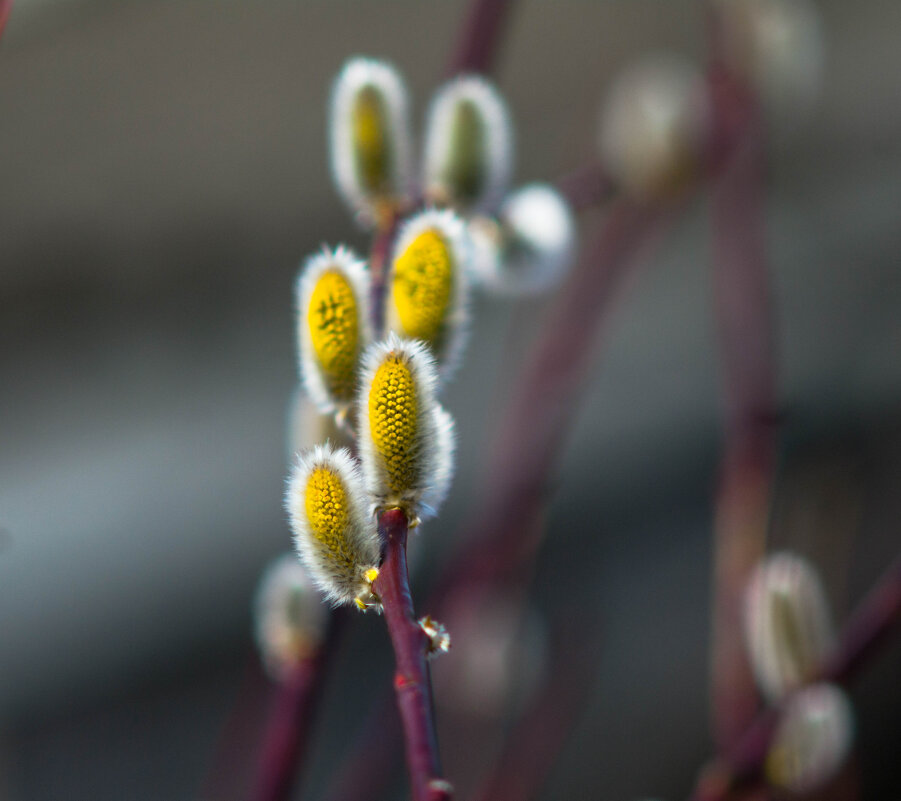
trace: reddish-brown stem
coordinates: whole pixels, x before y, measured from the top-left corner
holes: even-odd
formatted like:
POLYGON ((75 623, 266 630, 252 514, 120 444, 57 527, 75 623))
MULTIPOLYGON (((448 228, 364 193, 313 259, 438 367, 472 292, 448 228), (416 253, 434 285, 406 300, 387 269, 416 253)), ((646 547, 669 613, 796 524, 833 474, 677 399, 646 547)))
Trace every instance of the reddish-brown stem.
POLYGON ((303 660, 274 686, 271 708, 259 756, 256 782, 251 796, 254 801, 282 801, 290 797, 291 792, 301 771, 307 739, 320 695, 324 672, 323 667, 333 649, 343 623, 346 619, 345 614, 330 614, 328 629, 322 645, 315 653, 303 660))
POLYGON ((714 109, 713 158, 724 159, 712 188, 712 217, 714 265, 714 302, 719 339, 723 393, 726 412, 724 447, 715 506, 714 529, 711 671, 712 728, 717 749, 725 750, 734 744, 756 712, 759 700, 743 643, 742 599, 751 571, 763 555, 776 456, 775 350, 770 292, 765 253, 763 223, 763 143, 754 99, 719 66, 711 69, 709 82, 714 109))
POLYGON ((598 207, 613 197, 615 190, 614 185, 600 163, 590 163, 566 173, 556 181, 556 187, 575 213, 598 207))
POLYGON ((0 0, 0 36, 2 36, 3 31, 7 22, 13 6, 13 0, 0 0))
POLYGON ((406 557, 408 522, 405 512, 396 508, 379 513, 378 528, 384 551, 379 574, 373 588, 380 598, 396 660, 394 686, 405 738, 405 752, 414 801, 441 801, 452 798, 450 785, 442 778, 435 730, 431 689, 427 659, 430 641, 415 617, 408 577, 406 557))
POLYGON ((491 72, 494 65, 506 22, 514 0, 472 0, 446 71, 447 77, 452 77, 459 74, 476 72, 486 74, 491 72))
MULTIPOLYGON (((827 681, 846 686, 875 651, 901 622, 901 557, 899 557, 859 605, 843 629, 837 644, 812 681, 827 681)), ((789 699, 785 699, 780 706, 767 708, 757 716, 734 746, 705 770, 691 796, 692 801, 725 801, 755 786, 762 778, 762 770, 782 712, 789 699)))
POLYGON ((394 216, 390 223, 379 229, 375 236, 370 253, 369 266, 371 279, 370 292, 370 319, 374 335, 376 339, 381 337, 384 327, 384 296, 389 266, 389 261, 398 223, 399 218, 394 216))

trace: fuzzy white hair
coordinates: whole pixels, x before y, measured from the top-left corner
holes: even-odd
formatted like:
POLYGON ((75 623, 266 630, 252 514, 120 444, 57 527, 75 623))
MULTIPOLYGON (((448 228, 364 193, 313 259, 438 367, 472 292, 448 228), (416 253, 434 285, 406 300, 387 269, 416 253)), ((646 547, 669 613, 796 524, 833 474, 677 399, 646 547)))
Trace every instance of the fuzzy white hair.
POLYGON ((359 445, 365 485, 375 510, 397 506, 406 509, 410 515, 425 519, 433 516, 450 484, 453 455, 453 426, 447 414, 441 412, 435 396, 437 379, 434 361, 427 347, 419 341, 403 340, 390 333, 387 340, 371 345, 364 357, 357 412, 359 445), (406 487, 398 494, 391 491, 387 466, 373 439, 369 411, 369 397, 378 368, 391 356, 399 357, 409 368, 416 394, 415 440, 407 457, 417 464, 415 486, 406 487))
POLYGON ((781 552, 770 556, 757 567, 748 586, 745 598, 745 629, 747 646, 756 679, 764 694, 773 702, 806 681, 831 648, 834 634, 826 597, 817 573, 807 561, 793 553, 781 552))
POLYGON ((465 223, 457 214, 449 210, 426 209, 407 220, 400 229, 392 251, 391 268, 386 296, 387 313, 386 317, 389 329, 401 337, 405 337, 393 304, 391 286, 396 262, 412 243, 425 231, 433 229, 438 232, 448 248, 452 263, 453 283, 450 301, 443 320, 440 351, 433 354, 438 366, 440 378, 444 381, 451 376, 459 364, 468 338, 469 328, 469 285, 474 251, 465 223))
POLYGON ((508 189, 513 169, 514 137, 512 121, 506 102, 493 84, 479 76, 469 75, 453 79, 438 90, 431 103, 427 117, 423 169, 423 181, 427 192, 434 191, 439 195, 448 194, 454 200, 453 187, 443 186, 444 174, 448 163, 454 159, 452 134, 454 127, 454 116, 459 103, 470 103, 479 113, 486 137, 483 143, 485 174, 481 194, 466 206, 468 213, 490 213, 494 211, 508 189))
POLYGON ((354 103, 360 91, 371 87, 378 93, 387 112, 388 135, 391 145, 391 192, 401 197, 408 193, 411 177, 411 151, 407 88, 398 71, 388 62, 361 57, 348 60, 335 80, 331 94, 328 132, 332 173, 337 187, 348 205, 356 212, 361 223, 369 226, 374 220, 373 200, 361 182, 356 168, 353 115, 354 103))
POLYGON ((322 602, 305 567, 299 560, 295 552, 283 554, 267 566, 260 580, 254 601, 254 632, 257 645, 268 671, 277 679, 289 666, 292 661, 304 655, 290 652, 303 642, 310 652, 316 648, 322 637, 326 622, 327 608, 322 602))
POLYGON ((297 332, 300 378, 308 395, 322 413, 330 413, 350 405, 351 401, 342 401, 334 397, 317 359, 309 329, 309 307, 314 289, 324 273, 334 270, 346 278, 352 290, 356 306, 359 342, 357 360, 372 338, 369 314, 369 299, 370 277, 366 264, 350 248, 340 245, 333 250, 323 245, 322 250, 305 261, 298 275, 295 286, 295 300, 297 319, 296 328, 297 332))
POLYGON ((334 449, 328 444, 318 446, 300 456, 289 479, 285 503, 292 529, 295 548, 314 583, 333 605, 352 602, 359 597, 368 595, 369 587, 362 574, 368 569, 379 565, 380 549, 376 523, 369 511, 359 467, 347 449, 334 449), (345 492, 348 506, 347 527, 343 536, 354 563, 353 568, 349 570, 337 560, 331 550, 314 537, 306 509, 306 493, 309 479, 316 468, 323 468, 337 476, 345 492))

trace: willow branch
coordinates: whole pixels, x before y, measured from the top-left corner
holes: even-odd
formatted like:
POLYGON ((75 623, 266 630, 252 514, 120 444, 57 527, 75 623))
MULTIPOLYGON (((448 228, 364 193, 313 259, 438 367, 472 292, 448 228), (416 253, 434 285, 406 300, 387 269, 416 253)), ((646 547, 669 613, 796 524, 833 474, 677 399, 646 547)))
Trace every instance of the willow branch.
POLYGON ((336 612, 330 615, 328 627, 322 644, 312 655, 298 663, 276 686, 259 757, 256 780, 251 797, 254 801, 282 801, 288 799, 302 769, 309 734, 321 694, 325 665, 332 653, 347 615, 336 612))
POLYGON ((716 746, 722 751, 733 745, 758 709, 759 699, 744 647, 742 617, 743 595, 752 571, 763 556, 776 458, 775 352, 772 305, 764 243, 762 182, 764 153, 759 115, 753 97, 723 69, 715 65, 709 74, 715 121, 713 154, 724 158, 719 176, 712 186, 712 218, 714 265, 714 304, 718 332, 725 413, 725 439, 714 512, 713 601, 711 660, 712 727, 716 746))
POLYGON ((441 801, 452 798, 450 785, 442 778, 434 723, 432 698, 427 660, 429 640, 415 618, 407 571, 406 552, 408 521, 405 513, 398 509, 391 509, 380 513, 378 519, 379 533, 384 549, 383 562, 373 588, 380 598, 396 661, 394 686, 405 738, 405 752, 414 801, 441 801))
MULTIPOLYGON (((842 630, 836 646, 810 681, 827 681, 846 687, 901 623, 901 556, 891 566, 859 605, 842 630)), ((713 762, 703 773, 691 796, 692 801, 725 801, 756 786, 763 778, 762 771, 781 717, 792 696, 788 696, 780 705, 766 709, 756 717, 733 748, 723 757, 713 762)))
POLYGON ((13 4, 13 0, 0 0, 0 37, 2 34, 11 12, 13 4))
POLYGON ((471 0, 467 14, 459 33, 457 42, 451 56, 446 72, 448 78, 459 74, 475 72, 486 74, 490 73, 494 66, 502 37, 514 0, 471 0))

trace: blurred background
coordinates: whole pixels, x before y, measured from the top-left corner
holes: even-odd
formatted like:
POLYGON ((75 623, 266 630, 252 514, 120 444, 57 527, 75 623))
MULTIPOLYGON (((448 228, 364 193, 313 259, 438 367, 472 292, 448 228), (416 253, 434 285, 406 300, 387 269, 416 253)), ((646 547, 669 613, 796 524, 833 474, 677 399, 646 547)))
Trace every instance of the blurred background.
MULTIPOLYGON (((290 545, 282 500, 287 461, 286 413, 296 382, 291 286, 300 259, 326 242, 368 247, 330 184, 324 113, 331 81, 347 55, 362 53, 392 59, 410 81, 417 121, 440 78, 466 4, 459 2, 277 2, 16 0, 0 49, 0 799, 195 799, 222 765, 214 754, 237 702, 250 722, 266 691, 253 666, 250 602, 262 567, 290 545)), ((555 483, 550 529, 531 595, 550 620, 587 613, 597 620, 584 712, 541 798, 616 799, 683 796, 712 746, 706 729, 711 511, 721 424, 710 280, 709 216, 704 193, 689 206, 627 288, 604 335, 555 483)), ((898 551, 901 513, 901 5, 895 0, 819 1, 826 55, 818 104, 797 125, 774 125, 766 184, 767 242, 777 304, 781 408, 785 414, 771 542, 803 552, 819 567, 839 622, 898 551)), ((704 14, 699 2, 534 0, 517 4, 495 74, 518 122, 517 182, 552 178, 593 158, 598 105, 613 75, 638 56, 661 50, 704 61, 704 14)), ((446 400, 459 425, 459 471, 447 509, 429 529, 419 595, 479 492, 484 448, 545 305, 480 297, 465 363, 446 400)), ((380 620, 360 617, 329 684, 306 797, 317 798, 374 691, 389 681, 391 662, 380 620)), ((854 685, 864 798, 901 797, 901 643, 895 641, 854 685)), ((210 797, 240 797, 253 738, 230 764, 234 782, 210 797)), ((467 767, 450 748, 448 773, 467 767)))

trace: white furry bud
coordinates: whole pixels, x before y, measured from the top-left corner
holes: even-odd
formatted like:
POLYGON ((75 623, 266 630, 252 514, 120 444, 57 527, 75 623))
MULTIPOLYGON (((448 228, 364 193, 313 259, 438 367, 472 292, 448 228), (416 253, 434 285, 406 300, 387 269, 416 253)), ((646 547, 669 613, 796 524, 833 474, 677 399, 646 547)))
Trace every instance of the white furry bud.
POLYGON ((329 126, 329 138, 332 170, 336 185, 349 206, 358 212, 361 221, 366 224, 381 223, 406 198, 410 177, 410 144, 407 91, 402 79, 394 67, 384 62, 363 58, 354 58, 347 62, 335 82, 331 99, 329 126))
POLYGON ((555 285, 571 265, 576 245, 576 227, 571 209, 559 192, 549 185, 536 183, 521 188, 506 198, 500 210, 497 223, 480 218, 473 219, 468 225, 474 250, 473 267, 479 283, 500 294, 523 295, 540 293, 555 285))
POLYGON ((315 584, 331 602, 337 604, 355 602, 361 609, 375 603, 370 586, 376 578, 380 552, 376 523, 369 511, 358 466, 346 449, 334 450, 326 443, 301 456, 290 477, 285 501, 293 532, 295 547, 315 584))
POLYGON ((327 612, 306 571, 293 552, 278 558, 267 567, 260 581, 255 600, 255 635, 262 659, 270 675, 277 680, 290 673, 291 669, 313 653, 319 646, 325 625, 327 612))
POLYGON ((669 194, 681 188, 698 171, 709 128, 709 107, 705 85, 698 70, 684 60, 668 57, 657 57, 644 60, 622 73, 612 85, 602 109, 599 132, 600 155, 605 168, 623 190, 636 197, 646 198, 669 194))
POLYGON ((833 640, 832 626, 824 591, 815 571, 803 558, 784 552, 772 555, 758 566, 747 589, 745 604, 746 641, 756 679, 761 689, 772 702, 809 679, 831 647, 833 640))
POLYGON ((424 167, 424 182, 427 198, 440 205, 452 205, 468 213, 494 211, 507 189, 512 171, 513 153, 513 127, 506 104, 494 86, 483 78, 475 76, 465 76, 454 79, 439 90, 433 99, 427 119, 424 167))
POLYGON ((357 411, 359 444, 367 491, 378 509, 397 507, 405 509, 411 518, 425 519, 434 515, 448 490, 452 474, 454 441, 452 419, 438 404, 435 397, 436 372, 434 362, 425 347, 419 342, 401 340, 392 334, 385 342, 372 345, 364 357, 364 371, 357 411))
POLYGON ((835 775, 846 759, 853 743, 854 725, 853 709, 845 693, 838 687, 824 682, 801 689, 789 700, 766 760, 766 774, 770 783, 797 793, 808 792, 823 784, 835 775))

